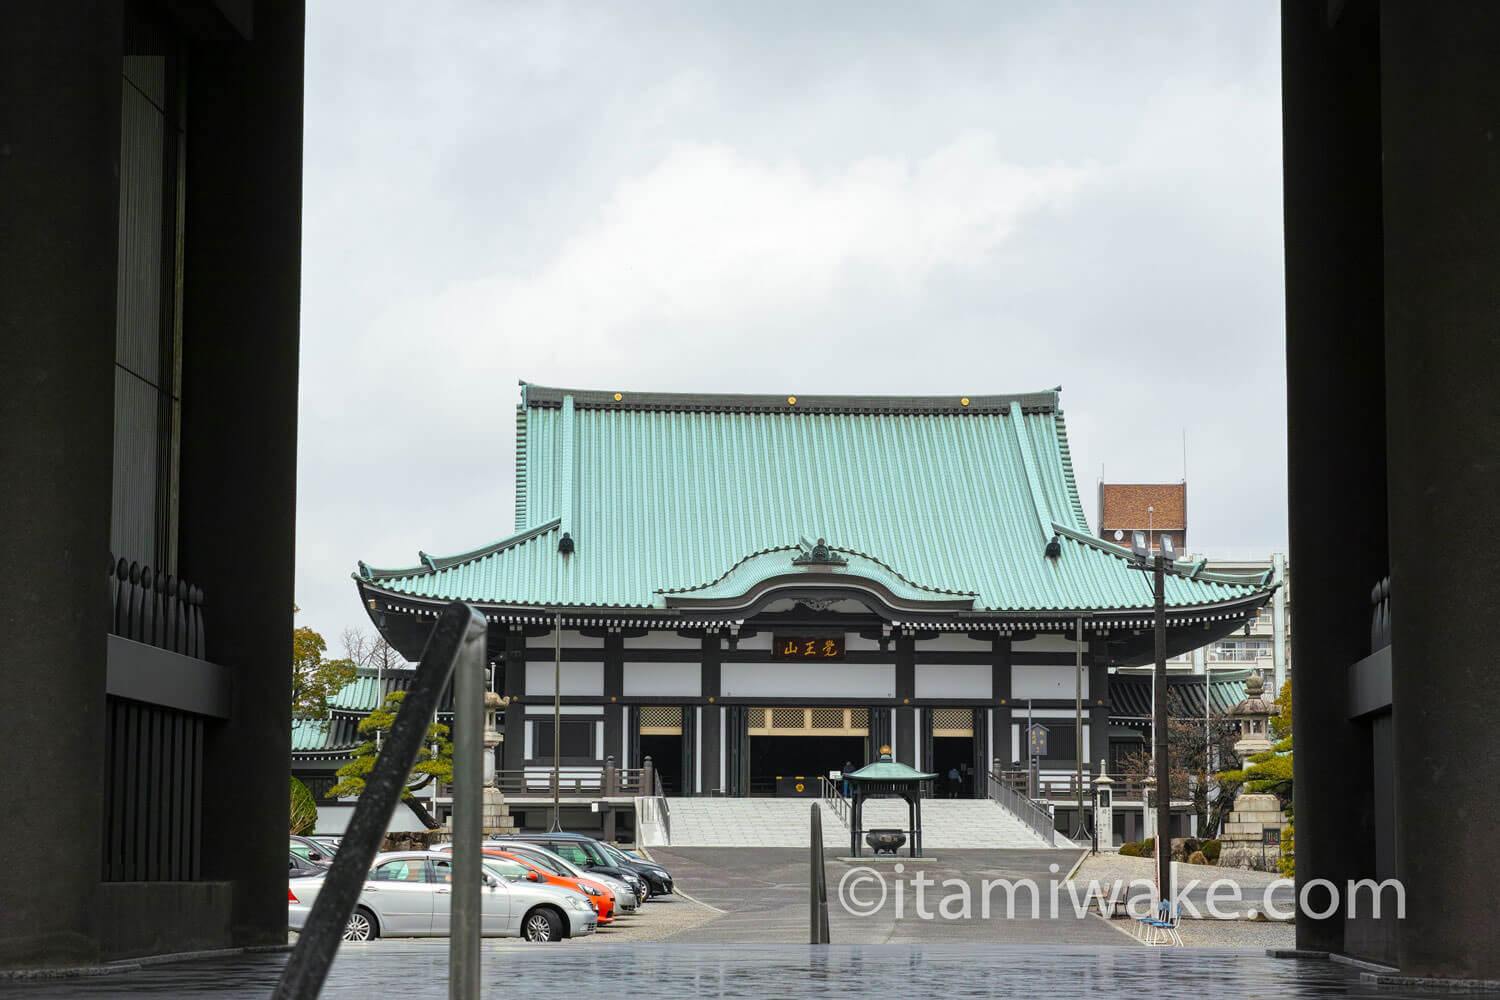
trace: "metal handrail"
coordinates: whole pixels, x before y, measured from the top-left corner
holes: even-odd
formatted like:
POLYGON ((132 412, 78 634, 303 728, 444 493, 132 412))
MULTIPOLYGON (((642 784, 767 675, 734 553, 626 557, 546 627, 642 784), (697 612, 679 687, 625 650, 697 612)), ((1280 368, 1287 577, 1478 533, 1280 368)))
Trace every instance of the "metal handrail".
POLYGON ((838 785, 821 774, 819 778, 822 800, 829 805, 839 819, 848 827, 852 822, 852 802, 841 793, 838 785))
POLYGON ((1050 845, 1054 843, 1054 818, 1050 809, 1026 796, 1009 785, 1000 774, 991 773, 987 786, 989 797, 999 805, 1014 815, 1050 845))
POLYGON ((450 677, 454 686, 454 765, 453 870, 449 969, 451 998, 478 1000, 480 994, 481 808, 483 701, 487 620, 467 604, 453 602, 439 616, 399 711, 355 807, 331 869, 325 877, 294 950, 273 993, 273 1000, 311 1000, 319 994, 375 857, 426 736, 428 726, 450 677))
POLYGON ((663 829, 664 836, 667 843, 671 844, 671 827, 670 806, 664 790, 660 772, 652 769, 654 798, 658 806, 660 819, 663 829))

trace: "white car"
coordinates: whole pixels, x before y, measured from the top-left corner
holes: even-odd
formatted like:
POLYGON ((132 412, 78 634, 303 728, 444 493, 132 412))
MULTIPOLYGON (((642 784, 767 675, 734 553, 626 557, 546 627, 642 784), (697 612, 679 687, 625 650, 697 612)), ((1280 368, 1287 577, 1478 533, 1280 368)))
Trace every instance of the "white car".
MULTIPOLYGON (((377 856, 343 935, 345 941, 363 941, 382 936, 445 936, 449 935, 453 857, 445 852, 388 852, 377 856)), ((593 933, 597 925, 597 911, 583 894, 563 887, 534 883, 486 865, 482 895, 482 935, 488 937, 520 936, 532 941, 554 941, 593 933)), ((300 931, 327 877, 312 877, 289 882, 288 920, 290 929, 300 931)))

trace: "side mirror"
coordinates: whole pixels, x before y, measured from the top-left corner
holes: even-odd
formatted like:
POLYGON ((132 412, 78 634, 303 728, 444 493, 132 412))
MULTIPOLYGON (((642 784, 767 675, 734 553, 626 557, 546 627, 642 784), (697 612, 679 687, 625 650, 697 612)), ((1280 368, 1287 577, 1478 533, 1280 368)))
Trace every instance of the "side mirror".
POLYGON ((526 880, 532 882, 542 882, 541 877, 534 871, 528 871, 525 876, 526 880))

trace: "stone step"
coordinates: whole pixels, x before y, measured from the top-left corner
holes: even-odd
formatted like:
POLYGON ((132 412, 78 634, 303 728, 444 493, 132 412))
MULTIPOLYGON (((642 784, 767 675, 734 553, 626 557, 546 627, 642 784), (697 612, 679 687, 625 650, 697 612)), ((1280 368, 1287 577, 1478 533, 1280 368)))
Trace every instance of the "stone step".
MULTIPOLYGON (((822 813, 824 847, 848 849, 849 830, 830 807, 814 799, 768 798, 669 798, 671 837, 672 846, 806 847, 810 839, 812 806, 817 801, 822 813)), ((990 800, 929 799, 922 802, 923 843, 928 852, 944 848, 1035 848, 1049 845, 1014 816, 990 800)), ((877 828, 907 828, 907 805, 899 800, 874 800, 865 804, 862 827, 866 830, 877 828)), ((654 826, 642 835, 663 840, 662 832, 654 826)))

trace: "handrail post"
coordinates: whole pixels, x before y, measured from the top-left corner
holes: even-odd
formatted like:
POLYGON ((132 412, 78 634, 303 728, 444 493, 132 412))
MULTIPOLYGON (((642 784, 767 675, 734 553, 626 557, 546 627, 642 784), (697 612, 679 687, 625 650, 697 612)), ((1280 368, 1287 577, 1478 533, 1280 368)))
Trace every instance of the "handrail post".
POLYGON ((830 944, 826 873, 824 862, 821 816, 821 807, 815 800, 811 805, 810 838, 810 944, 830 944))
MULTIPOLYGON (((477 652, 481 672, 483 663, 483 643, 487 628, 484 618, 463 602, 453 602, 441 613, 429 637, 414 678, 357 803, 332 866, 314 902, 296 946, 273 993, 273 1000, 312 1000, 318 996, 375 857, 426 737, 428 726, 455 665, 477 652)), ((482 740, 483 682, 481 673, 478 697, 470 699, 479 712, 479 724, 467 726, 473 738, 482 740)), ((478 836, 471 841, 474 881, 478 881, 478 836)), ((482 763, 475 753, 470 765, 482 770, 482 763)), ((455 842, 455 867, 459 850, 465 838, 455 842)), ((477 807, 469 813, 478 820, 477 807)))
POLYGON ((465 636, 454 666, 453 801, 453 879, 451 903, 449 1000, 480 1000, 483 874, 481 846, 482 832, 483 737, 485 680, 484 673, 485 631, 470 630, 465 636))

